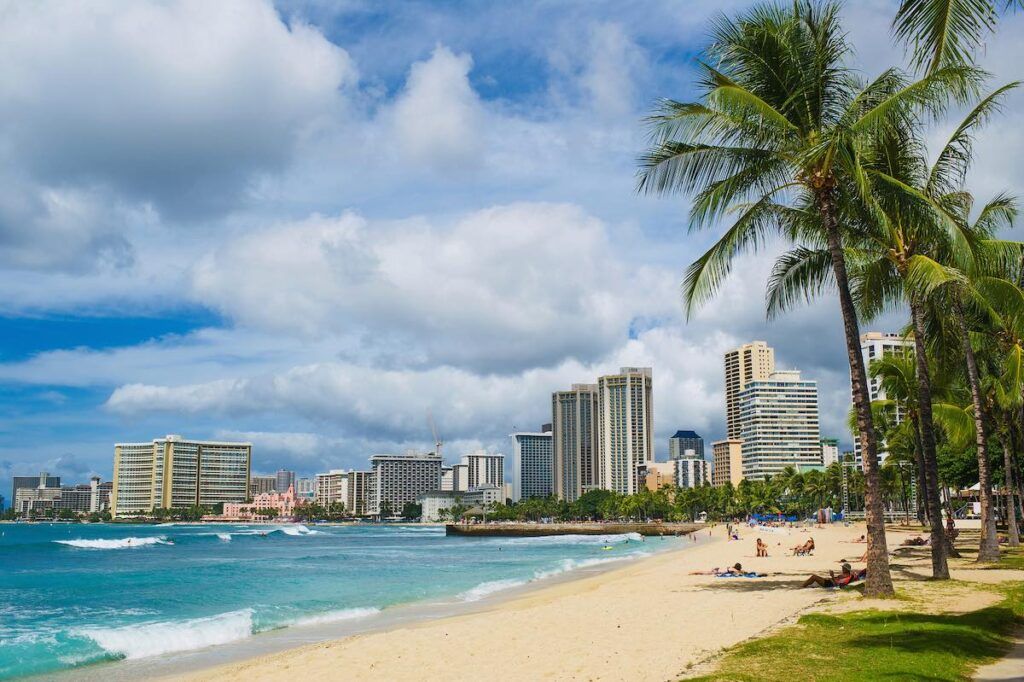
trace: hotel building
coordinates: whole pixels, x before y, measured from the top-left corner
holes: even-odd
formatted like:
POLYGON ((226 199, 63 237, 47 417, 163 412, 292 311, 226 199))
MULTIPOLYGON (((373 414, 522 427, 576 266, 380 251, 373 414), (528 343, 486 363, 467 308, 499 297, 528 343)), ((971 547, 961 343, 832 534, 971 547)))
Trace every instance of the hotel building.
POLYGON ((251 443, 187 440, 175 434, 146 443, 116 443, 114 450, 114 469, 111 510, 114 517, 136 512, 148 512, 158 508, 181 508, 196 505, 212 506, 219 503, 244 502, 249 493, 251 457, 251 443))
POLYGON ((54 502, 53 507, 60 509, 68 509, 80 513, 100 512, 109 509, 113 482, 101 482, 100 476, 92 476, 89 484, 80 484, 72 486, 62 486, 60 498, 54 502))
POLYGON ((704 441, 702 437, 694 431, 690 430, 678 430, 669 440, 669 459, 678 459, 695 456, 703 459, 705 455, 704 448, 704 441), (688 455, 688 451, 693 453, 688 455))
MULTIPOLYGON (((915 344, 913 335, 907 337, 894 333, 868 332, 861 335, 860 340, 862 357, 868 377, 869 396, 871 401, 887 399, 886 393, 880 379, 870 377, 871 362, 886 356, 899 355, 906 355, 915 351, 915 344)), ((855 437, 854 442, 854 451, 857 465, 861 467, 861 446, 860 439, 855 437)), ((878 444, 878 454, 879 462, 884 461, 888 454, 886 450, 884 441, 880 440, 878 444)), ((895 416, 895 424, 901 423, 905 417, 902 408, 897 406, 895 416)))
POLYGON ((275 491, 277 479, 275 475, 265 476, 254 476, 250 476, 249 493, 249 497, 253 499, 256 495, 275 491))
POLYGON ((712 443, 713 465, 711 479, 713 486, 720 486, 730 483, 735 486, 743 480, 743 472, 742 439, 725 439, 712 443))
POLYGON ((554 392, 552 396, 552 473, 554 493, 560 498, 569 501, 575 501, 584 492, 598 485, 598 434, 597 430, 598 386, 594 384, 573 384, 570 390, 554 392))
POLYGON ((372 474, 367 486, 367 495, 368 501, 366 513, 372 515, 390 514, 395 515, 401 513, 405 504, 417 501, 417 496, 425 492, 436 491, 440 489, 442 458, 438 453, 407 453, 402 455, 378 454, 371 457, 372 474))
POLYGON ((252 502, 244 503, 228 503, 224 505, 222 517, 224 520, 239 521, 248 521, 260 518, 279 518, 292 516, 297 505, 302 504, 302 500, 297 500, 294 489, 290 487, 285 493, 275 492, 261 493, 253 498, 252 502))
POLYGON ((675 466, 675 484, 680 488, 695 488, 710 483, 709 463, 702 457, 685 457, 671 461, 675 466))
POLYGON ((467 480, 467 489, 471 490, 480 487, 489 486, 504 487, 504 455, 484 452, 468 453, 462 456, 462 465, 466 466, 467 480))
POLYGON ((314 487, 314 498, 317 504, 326 507, 332 504, 343 504, 349 509, 348 504, 349 472, 342 470, 331 470, 316 475, 314 487))
POLYGON ((766 380, 775 370, 774 350, 763 341, 755 341, 725 353, 724 357, 727 439, 741 438, 740 411, 740 395, 751 381, 766 380))
POLYGON ((52 508, 61 495, 61 484, 60 477, 51 476, 46 472, 40 472, 38 476, 17 476, 13 478, 12 505, 18 514, 24 515, 37 510, 52 508))
POLYGON ((504 503, 503 487, 485 486, 469 491, 441 491, 437 490, 424 492, 417 496, 416 502, 421 505, 421 522, 432 523, 443 521, 442 512, 455 506, 460 505, 471 508, 476 507, 484 509, 496 502, 504 503))
POLYGON ((598 487, 615 491, 624 494, 635 494, 640 488, 639 467, 653 460, 653 443, 652 370, 648 367, 643 368, 623 367, 618 374, 602 376, 598 380, 598 431, 599 437, 598 460, 598 487))
POLYGON ((740 419, 744 478, 760 480, 773 476, 788 466, 821 465, 821 445, 820 440, 817 383, 811 380, 802 380, 798 371, 776 371, 766 379, 749 381, 739 395, 740 405, 740 419))
POLYGON ((822 466, 827 467, 839 461, 839 456, 838 439, 830 438, 822 438, 820 442, 821 448, 822 466))
POLYGON ((279 493, 287 492, 290 488, 294 488, 295 482, 295 472, 281 469, 276 472, 275 491, 279 493))
POLYGON ((552 426, 546 423, 540 432, 519 432, 511 434, 513 445, 513 486, 511 498, 515 502, 525 499, 536 498, 546 498, 554 494, 553 467, 553 439, 552 426))
POLYGON ((375 478, 374 471, 358 471, 354 470, 347 473, 348 487, 346 493, 345 508, 355 516, 364 516, 368 514, 368 509, 372 484, 375 478))

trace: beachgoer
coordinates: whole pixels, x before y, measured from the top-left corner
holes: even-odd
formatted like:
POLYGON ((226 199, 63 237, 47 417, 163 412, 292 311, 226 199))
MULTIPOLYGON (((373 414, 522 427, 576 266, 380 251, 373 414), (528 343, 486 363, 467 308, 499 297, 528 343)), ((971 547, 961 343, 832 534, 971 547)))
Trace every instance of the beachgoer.
POLYGON ((768 557, 767 545, 763 542, 761 538, 757 538, 756 543, 756 557, 768 557))
POLYGON ((829 571, 829 577, 820 576, 816 574, 812 574, 801 586, 803 588, 809 587, 813 585, 826 588, 837 587, 844 587, 855 581, 862 579, 867 576, 867 569, 853 570, 849 563, 844 563, 840 575, 837 577, 833 571, 829 571))
POLYGON ((720 570, 717 566, 709 571, 694 571, 689 574, 692 575, 725 575, 729 574, 736 575, 743 575, 744 573, 741 563, 737 563, 730 567, 728 567, 724 570, 720 570))

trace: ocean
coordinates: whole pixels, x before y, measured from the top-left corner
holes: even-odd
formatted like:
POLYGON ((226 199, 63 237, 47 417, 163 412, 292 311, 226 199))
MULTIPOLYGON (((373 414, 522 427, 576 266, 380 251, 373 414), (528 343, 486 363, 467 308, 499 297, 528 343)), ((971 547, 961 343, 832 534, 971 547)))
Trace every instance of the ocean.
POLYGON ((53 673, 107 661, 170 658, 175 654, 247 640, 258 633, 371 619, 398 605, 466 603, 561 574, 679 546, 676 539, 642 541, 638 535, 495 538, 446 537, 442 527, 379 525, 348 526, 246 525, 0 524, 0 678, 53 673))

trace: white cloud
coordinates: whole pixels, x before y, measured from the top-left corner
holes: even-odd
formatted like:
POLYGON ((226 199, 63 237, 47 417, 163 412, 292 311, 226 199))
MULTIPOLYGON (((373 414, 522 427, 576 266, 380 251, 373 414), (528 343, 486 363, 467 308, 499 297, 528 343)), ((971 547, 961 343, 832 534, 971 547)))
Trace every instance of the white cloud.
POLYGON ((568 356, 587 359, 604 354, 622 338, 634 318, 671 312, 672 274, 657 269, 624 267, 610 243, 605 225, 575 206, 525 203, 488 208, 436 226, 422 218, 392 223, 371 223, 351 213, 335 218, 316 217, 244 235, 203 259, 194 271, 195 299, 250 327, 313 338, 327 335, 362 334, 381 348, 400 347, 408 360, 469 366, 494 371, 550 364, 568 356))
POLYGON ((428 165, 449 169, 460 167, 464 170, 477 165, 482 143, 480 127, 485 116, 479 97, 470 84, 468 75, 472 67, 472 59, 467 53, 456 54, 443 45, 438 45, 428 60, 415 63, 411 66, 404 90, 397 96, 390 114, 402 155, 428 165))
POLYGON ((217 214, 234 207, 254 174, 283 170, 298 139, 321 118, 341 115, 343 108, 338 89, 356 83, 356 69, 345 51, 327 41, 317 30, 299 22, 287 27, 268 2, 182 0, 175 2, 3 3, 0 31, 0 161, 22 175, 16 188, 6 181, 0 197, 0 242, 18 241, 18 263, 64 265, 64 253, 82 245, 83 261, 98 252, 123 251, 111 219, 91 204, 137 203, 142 211, 151 202, 163 215, 186 216, 217 214), (18 192, 36 205, 22 208, 36 212, 35 243, 24 236, 25 222, 12 208, 18 192), (79 233, 67 239, 72 224, 79 233))

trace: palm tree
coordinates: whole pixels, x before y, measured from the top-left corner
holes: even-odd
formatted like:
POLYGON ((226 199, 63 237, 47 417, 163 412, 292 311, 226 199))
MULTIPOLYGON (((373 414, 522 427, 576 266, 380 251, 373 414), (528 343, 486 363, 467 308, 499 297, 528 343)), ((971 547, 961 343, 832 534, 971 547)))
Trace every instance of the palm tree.
MULTIPOLYGON (((999 15, 997 3, 990 0, 903 0, 893 22, 893 28, 896 38, 912 46, 912 61, 916 68, 931 72, 951 63, 967 64, 972 61, 974 53, 987 35, 995 30, 999 15)), ((1024 0, 1001 0, 1004 9, 1015 7, 1024 7, 1024 0)))
POLYGON ((940 69, 914 84, 893 68, 865 86, 844 63, 850 49, 839 23, 837 3, 802 1, 789 7, 761 6, 734 20, 719 18, 708 53, 717 66, 701 64, 700 101, 689 103, 666 100, 651 120, 653 146, 641 160, 639 191, 663 194, 686 191, 696 195, 691 211, 691 230, 710 226, 731 211, 740 215, 717 243, 688 269, 683 286, 688 314, 712 297, 739 252, 760 246, 772 230, 801 246, 811 246, 829 267, 840 301, 866 479, 866 513, 868 528, 868 595, 887 595, 893 592, 888 566, 875 439, 865 369, 859 346, 859 326, 845 258, 842 219, 847 206, 868 204, 872 187, 861 160, 864 142, 924 107, 937 111, 976 76, 972 70, 958 67, 940 69))

